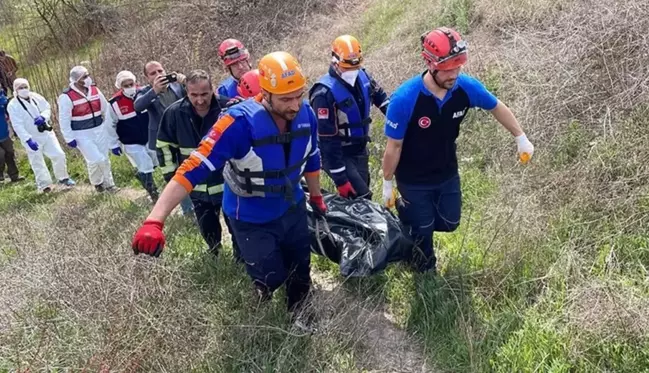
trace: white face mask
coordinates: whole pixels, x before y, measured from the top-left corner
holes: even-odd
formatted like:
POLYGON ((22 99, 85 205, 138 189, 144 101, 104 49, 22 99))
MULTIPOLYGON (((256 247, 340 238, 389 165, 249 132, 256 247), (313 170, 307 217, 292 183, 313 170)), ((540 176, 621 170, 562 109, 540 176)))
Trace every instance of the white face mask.
POLYGON ((84 85, 86 88, 90 88, 93 82, 91 78, 92 77, 88 77, 84 79, 84 85))
POLYGON ((128 88, 124 88, 123 91, 125 96, 131 98, 132 98, 135 96, 136 92, 136 88, 134 87, 130 87, 128 88))
POLYGON ((350 85, 353 86, 355 85, 355 82, 359 74, 359 70, 353 70, 349 71, 346 71, 341 73, 341 78, 350 85))
POLYGON ((26 88, 25 88, 17 90, 17 92, 18 96, 24 99, 25 99, 29 98, 30 90, 26 88))

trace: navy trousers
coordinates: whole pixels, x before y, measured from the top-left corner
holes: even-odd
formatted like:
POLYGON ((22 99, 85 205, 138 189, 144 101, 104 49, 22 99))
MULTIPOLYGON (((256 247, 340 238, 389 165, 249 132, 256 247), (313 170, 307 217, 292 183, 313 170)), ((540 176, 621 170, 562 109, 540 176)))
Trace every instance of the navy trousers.
POLYGON ((308 295, 311 283, 310 272, 310 237, 307 221, 306 202, 303 200, 285 213, 282 217, 267 223, 257 224, 231 219, 230 223, 234 231, 241 255, 246 265, 247 272, 260 292, 270 297, 282 284, 286 284, 287 304, 289 311, 293 311, 299 308, 308 295))
POLYGON ((416 244, 412 257, 413 263, 420 272, 435 268, 436 262, 433 246, 433 232, 453 232, 460 224, 462 199, 461 194, 460 177, 457 175, 448 180, 436 185, 409 185, 397 182, 399 192, 403 202, 397 208, 400 219, 404 225, 411 228, 410 233, 416 244))

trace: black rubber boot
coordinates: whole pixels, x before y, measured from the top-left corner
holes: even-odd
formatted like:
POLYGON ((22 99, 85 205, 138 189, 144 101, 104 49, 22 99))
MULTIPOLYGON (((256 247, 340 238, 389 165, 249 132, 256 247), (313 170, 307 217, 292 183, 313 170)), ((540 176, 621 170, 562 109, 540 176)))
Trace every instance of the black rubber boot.
POLYGON ((157 188, 154 181, 152 173, 137 173, 137 177, 143 187, 147 192, 150 197, 154 203, 157 202, 159 195, 157 188))

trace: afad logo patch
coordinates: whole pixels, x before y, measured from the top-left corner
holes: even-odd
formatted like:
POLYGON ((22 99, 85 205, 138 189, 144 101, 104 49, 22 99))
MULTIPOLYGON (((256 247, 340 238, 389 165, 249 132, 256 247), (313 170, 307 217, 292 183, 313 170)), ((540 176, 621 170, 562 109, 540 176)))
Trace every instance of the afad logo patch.
POLYGON ((328 119, 329 117, 329 109, 327 108, 319 108, 318 111, 317 115, 318 119, 328 119))
POLYGON ((425 129, 429 127, 431 124, 431 119, 428 117, 421 117, 418 122, 418 124, 421 128, 425 129))

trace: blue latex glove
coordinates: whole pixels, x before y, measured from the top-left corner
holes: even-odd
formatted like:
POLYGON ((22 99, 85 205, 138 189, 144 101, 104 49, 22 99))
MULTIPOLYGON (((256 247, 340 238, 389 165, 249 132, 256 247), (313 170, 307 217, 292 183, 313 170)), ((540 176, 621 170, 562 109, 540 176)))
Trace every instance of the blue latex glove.
POLYGON ((116 148, 111 149, 112 153, 117 156, 119 156, 123 153, 122 152, 120 147, 116 147, 116 148))
POLYGON ((0 105, 2 106, 6 106, 8 101, 8 99, 6 95, 5 94, 4 90, 0 89, 0 105))
POLYGON ((37 151, 39 148, 37 143, 30 138, 30 139, 26 141, 27 145, 34 151, 37 151))
POLYGON ((47 122, 43 116, 38 116, 38 117, 34 119, 34 125, 38 126, 43 125, 47 122))
POLYGON ((77 147, 77 143, 76 140, 72 140, 72 141, 67 143, 68 146, 72 148, 76 148, 77 147))

